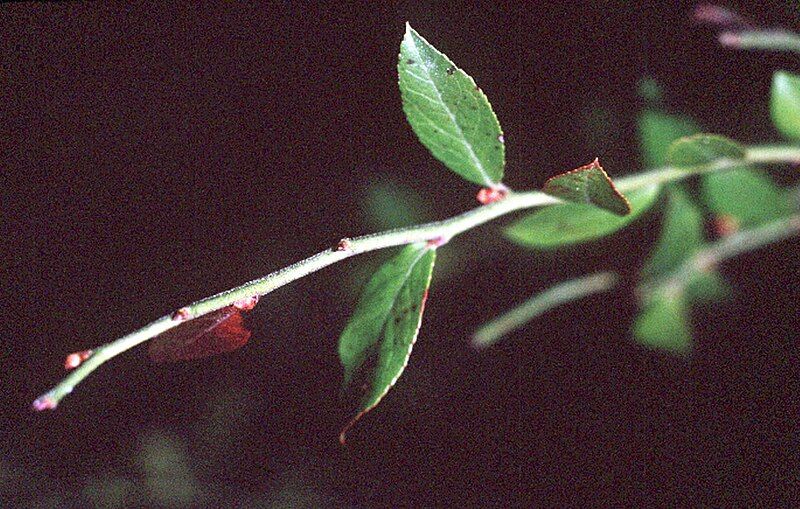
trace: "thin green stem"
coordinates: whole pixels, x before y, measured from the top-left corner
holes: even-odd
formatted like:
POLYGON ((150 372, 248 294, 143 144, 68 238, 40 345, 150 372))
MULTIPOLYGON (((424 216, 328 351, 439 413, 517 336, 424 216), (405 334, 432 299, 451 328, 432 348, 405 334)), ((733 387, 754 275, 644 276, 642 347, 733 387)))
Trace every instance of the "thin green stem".
MULTIPOLYGON (((335 263, 355 255, 386 248, 419 242, 431 241, 442 243, 459 234, 502 216, 516 211, 560 203, 559 199, 537 191, 515 193, 511 191, 503 200, 476 208, 446 220, 408 227, 349 239, 336 247, 327 249, 305 259, 237 287, 203 299, 182 308, 181 319, 172 319, 171 315, 164 316, 136 331, 94 350, 93 354, 52 389, 38 398, 34 403, 36 409, 52 408, 91 372, 109 359, 162 333, 190 319, 221 309, 243 299, 256 295, 263 296, 285 285, 335 263)), ((685 178, 694 174, 725 169, 740 165, 742 161, 722 161, 718 164, 694 168, 678 168, 666 167, 641 174, 622 178, 617 181, 617 187, 624 192, 657 183, 664 183, 685 178)), ((800 146, 763 145, 750 148, 746 157, 748 162, 773 163, 792 163, 800 160, 800 146)))
POLYGON ((724 32, 719 36, 719 40, 722 45, 737 49, 756 50, 786 51, 800 53, 800 36, 792 32, 781 30, 744 30, 746 31, 728 32, 724 32))
POLYGON ((739 255, 800 234, 800 213, 788 217, 779 219, 760 226, 737 232, 701 249, 691 257, 674 272, 668 276, 644 285, 640 289, 641 296, 646 300, 658 291, 681 292, 697 273, 711 270, 724 261, 739 255))
POLYGON ((584 297, 609 290, 616 284, 618 277, 614 272, 599 272, 559 283, 535 295, 526 301, 495 318, 480 327, 473 336, 473 346, 480 348, 488 347, 507 334, 523 326, 535 318, 549 310, 562 304, 584 297))

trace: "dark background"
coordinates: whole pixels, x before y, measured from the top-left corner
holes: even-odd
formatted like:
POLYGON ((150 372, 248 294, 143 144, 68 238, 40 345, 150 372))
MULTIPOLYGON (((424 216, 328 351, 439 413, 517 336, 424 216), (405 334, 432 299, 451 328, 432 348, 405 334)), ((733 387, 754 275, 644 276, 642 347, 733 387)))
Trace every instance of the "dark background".
MULTIPOLYGON (((370 185, 386 181, 412 190, 436 219, 474 207, 475 188, 444 169, 417 141, 404 119, 396 83, 396 60, 405 20, 476 79, 491 100, 506 134, 508 186, 521 190, 600 156, 612 176, 640 171, 634 119, 643 106, 636 84, 647 75, 665 85, 667 110, 691 113, 708 129, 751 142, 778 139, 769 122, 767 100, 772 70, 797 70, 797 60, 785 55, 735 52, 717 46, 714 31, 691 22, 691 3, 542 2, 507 12, 495 4, 369 2, 362 5, 327 7, 280 3, 191 7, 24 3, 0 5, 0 166, 2 173, 3 287, 0 500, 28 506, 198 506, 408 506, 699 505, 775 504, 798 496, 799 450, 797 340, 798 242, 794 240, 727 262, 722 270, 737 290, 729 301, 694 310, 696 346, 691 359, 678 359, 634 345, 629 332, 636 308, 629 279, 616 292, 559 308, 485 352, 471 350, 468 337, 479 324, 555 281, 610 267, 632 278, 658 231, 655 213, 610 239, 555 253, 529 253, 498 238, 503 219, 448 245, 459 277, 436 273, 419 340, 405 375, 380 406, 351 431, 346 449, 335 438, 354 408, 339 396, 341 373, 334 346, 356 297, 354 281, 375 253, 334 266, 273 293, 248 316, 254 339, 241 351, 200 362, 153 367, 140 347, 102 366, 53 412, 30 412, 30 401, 61 378, 64 354, 110 341, 183 304, 252 279, 327 247, 341 237, 371 232, 376 221, 362 207, 370 185)), ((766 2, 756 10, 740 1, 740 11, 768 25, 797 26, 794 2, 766 2)), ((774 174, 784 184, 794 179, 784 166, 774 174)))

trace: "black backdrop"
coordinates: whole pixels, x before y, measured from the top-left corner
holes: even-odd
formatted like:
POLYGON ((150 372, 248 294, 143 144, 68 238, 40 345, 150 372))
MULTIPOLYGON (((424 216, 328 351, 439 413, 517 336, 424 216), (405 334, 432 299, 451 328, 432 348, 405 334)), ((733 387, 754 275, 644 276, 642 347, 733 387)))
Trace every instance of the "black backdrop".
MULTIPOLYGON (((182 304, 259 276, 328 246, 338 238, 370 232, 361 204, 370 183, 392 179, 416 192, 437 218, 473 207, 475 189, 447 172, 418 143, 403 117, 396 82, 396 58, 405 20, 476 79, 492 101, 505 132, 508 159, 506 183, 513 188, 534 187, 550 175, 601 157, 612 176, 639 171, 635 139, 638 79, 650 75, 665 85, 667 109, 693 113, 707 128, 748 141, 774 140, 766 102, 772 70, 797 65, 789 56, 731 52, 716 46, 713 32, 690 21, 691 3, 656 4, 544 2, 507 12, 496 5, 375 3, 333 7, 277 3, 190 7, 23 3, 0 6, 3 209, 2 432, 0 474, 3 499, 30 504, 83 506, 97 483, 123 478, 131 504, 143 479, 142 448, 157 436, 176 446, 193 472, 205 505, 265 504, 294 490, 320 505, 372 507, 419 505, 638 505, 648 500, 665 505, 702 500, 718 505, 789 498, 799 489, 796 362, 797 240, 739 258, 722 269, 738 290, 730 301, 695 311, 697 345, 691 360, 676 359, 636 347, 628 331, 636 309, 627 283, 614 295, 586 300, 550 313, 496 347, 480 353, 468 348, 469 335, 478 324, 553 281, 610 266, 632 275, 657 232, 658 216, 648 217, 614 238, 560 253, 530 254, 497 239, 500 221, 452 243, 451 251, 465 251, 459 278, 435 278, 423 328, 408 369, 389 397, 351 432, 349 446, 341 449, 335 438, 353 408, 339 398, 340 371, 334 345, 353 304, 352 278, 361 256, 272 293, 248 317, 255 336, 244 350, 208 361, 153 367, 139 348, 105 365, 51 413, 29 411, 31 399, 61 378, 63 354, 109 341, 182 304), (593 111, 605 111, 605 121, 589 127, 593 111)), ((743 11, 765 23, 797 26, 791 1, 743 11)), ((178 487, 180 467, 166 461, 163 475, 178 487)))

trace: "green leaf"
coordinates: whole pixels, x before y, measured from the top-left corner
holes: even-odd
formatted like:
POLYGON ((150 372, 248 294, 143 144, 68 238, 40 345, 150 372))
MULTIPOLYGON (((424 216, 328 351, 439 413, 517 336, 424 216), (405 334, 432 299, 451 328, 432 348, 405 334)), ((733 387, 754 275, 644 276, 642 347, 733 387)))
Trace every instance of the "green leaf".
POLYGON ((364 363, 370 354, 377 354, 377 363, 371 375, 370 386, 358 413, 343 430, 339 440, 344 441, 344 434, 360 417, 376 406, 398 379, 407 363, 421 323, 422 315, 435 259, 435 249, 425 244, 408 245, 397 255, 382 266, 369 281, 351 318, 345 328, 339 340, 339 357, 345 369, 345 384, 349 383, 355 373, 364 363))
POLYGON ((385 181, 383 182, 373 183, 369 186, 367 195, 364 201, 364 211, 368 225, 375 230, 388 230, 428 222, 434 219, 427 209, 425 204, 418 194, 414 193, 412 189, 397 182, 385 181))
POLYGON ((655 203, 659 192, 659 186, 655 185, 629 192, 627 196, 632 212, 626 216, 619 216, 593 206, 580 204, 568 203, 550 206, 530 214, 515 222, 505 230, 506 236, 514 242, 527 247, 542 249, 550 249, 591 240, 610 234, 626 226, 655 203))
POLYGON ((672 115, 653 110, 644 110, 638 118, 638 130, 643 160, 646 167, 657 167, 666 164, 668 149, 675 140, 700 132, 700 128, 693 120, 688 117, 680 115, 672 115))
POLYGON ((692 338, 688 318, 688 312, 683 297, 663 293, 652 299, 636 318, 633 328, 634 337, 641 344, 650 348, 665 350, 671 353, 680 354, 687 354, 691 348, 692 338))
POLYGON ((434 156, 452 170, 470 182, 489 187, 496 186, 502 180, 505 160, 505 149, 501 128, 487 98, 470 77, 407 25, 405 35, 401 45, 398 67, 400 88, 404 111, 411 126, 424 146, 428 148, 434 156))
POLYGON ((706 205, 711 212, 717 215, 731 216, 742 227, 757 226, 790 215, 792 211, 789 195, 774 183, 769 176, 760 170, 747 168, 740 168, 721 172, 713 172, 703 176, 702 181, 702 196, 706 205))
POLYGON ((653 253, 643 268, 641 277, 654 279, 668 276, 677 269, 700 248, 703 243, 703 225, 701 213, 679 186, 669 186, 669 200, 660 237, 653 253))
POLYGON ((693 167, 707 165, 723 160, 740 160, 744 162, 746 153, 744 147, 734 141, 720 135, 708 134, 698 134, 679 139, 668 148, 667 159, 668 164, 678 167, 693 167))
POLYGON ((800 140, 800 76, 784 71, 779 71, 773 74, 770 105, 771 115, 774 125, 781 134, 789 139, 800 140))
POLYGON ((543 188, 545 193, 559 198, 566 201, 597 206, 623 217, 631 212, 631 207, 626 198, 617 190, 609 177, 596 159, 591 163, 580 167, 574 170, 554 176, 547 180, 543 188))
POLYGON ((727 297, 731 294, 731 290, 730 286, 720 274, 717 270, 711 270, 703 271, 697 270, 692 273, 684 289, 684 294, 688 304, 696 304, 719 301, 727 297))

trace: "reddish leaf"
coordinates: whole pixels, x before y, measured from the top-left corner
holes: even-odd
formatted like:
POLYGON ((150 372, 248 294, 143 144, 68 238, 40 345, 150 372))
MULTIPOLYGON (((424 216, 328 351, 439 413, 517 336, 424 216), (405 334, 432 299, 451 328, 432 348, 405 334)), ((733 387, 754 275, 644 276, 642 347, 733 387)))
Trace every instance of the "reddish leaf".
POLYGON ((157 363, 170 362, 203 358, 235 350, 244 345, 251 336, 251 332, 244 328, 241 309, 248 310, 247 306, 233 305, 183 323, 155 337, 149 342, 148 351, 150 358, 157 363))

